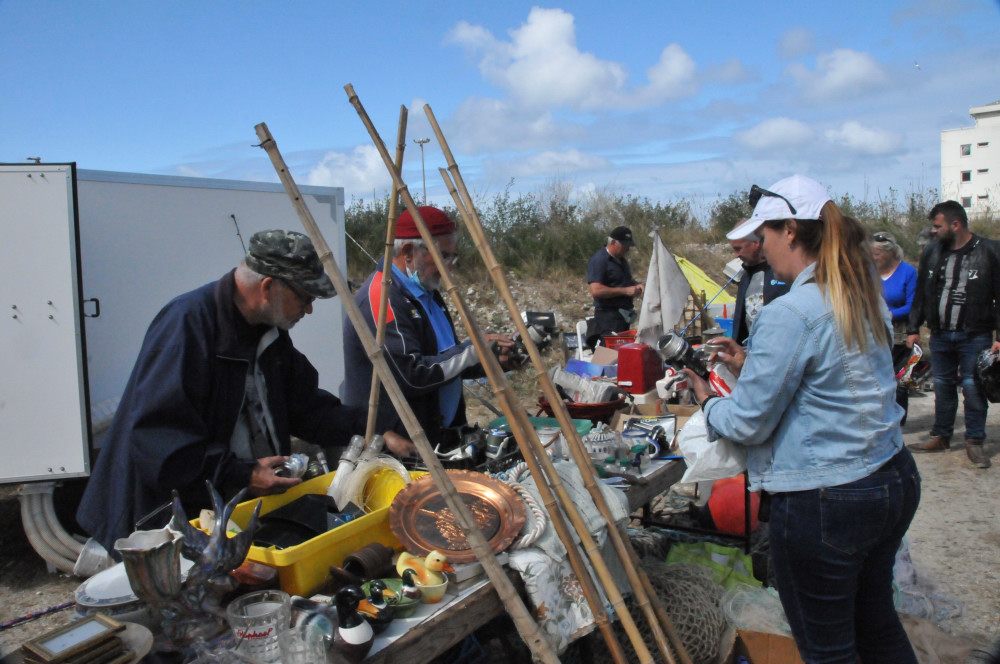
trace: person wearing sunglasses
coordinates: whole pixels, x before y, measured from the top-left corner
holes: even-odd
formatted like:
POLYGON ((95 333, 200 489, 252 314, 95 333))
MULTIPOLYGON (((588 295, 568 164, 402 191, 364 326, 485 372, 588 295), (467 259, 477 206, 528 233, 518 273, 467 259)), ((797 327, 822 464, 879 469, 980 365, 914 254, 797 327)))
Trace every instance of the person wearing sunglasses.
POLYGON ((763 308, 750 333, 745 352, 733 339, 714 339, 738 380, 729 397, 717 397, 709 383, 687 370, 705 417, 711 440, 721 436, 746 447, 751 490, 765 490, 770 498, 768 526, 771 563, 779 596, 803 661, 916 663, 916 657, 894 608, 892 580, 895 555, 920 502, 920 478, 912 457, 903 444, 890 349, 892 335, 887 307, 882 299, 864 228, 842 214, 821 183, 797 174, 763 189, 744 233, 761 232, 765 257, 778 277, 791 283, 789 292, 763 308))
MULTIPOLYGON (((295 348, 288 331, 313 310, 314 299, 330 299, 336 294, 308 236, 291 231, 270 230, 253 234, 243 263, 217 280, 168 302, 151 323, 78 510, 77 522, 110 553, 116 539, 131 535, 136 523, 170 502, 172 489, 177 491, 188 515, 210 506, 204 482, 209 481, 227 500, 246 487, 251 497, 280 493, 302 481, 279 474, 291 451, 291 435, 324 447, 331 458, 337 458, 353 434, 365 432, 366 409, 346 407, 337 397, 319 388, 316 368, 295 348)), ((388 448, 406 451, 413 443, 392 433, 385 438, 388 448)), ((145 523, 147 529, 164 525, 171 512, 163 510, 164 521, 145 523)))
MULTIPOLYGON (((892 352, 894 367, 897 371, 907 362, 913 350, 905 344, 905 331, 916 288, 917 278, 916 268, 903 261, 903 251, 892 234, 883 231, 874 233, 870 238, 872 257, 881 280, 883 297, 890 311, 894 333, 892 352)), ((905 410, 900 424, 905 426, 908 410, 909 386, 902 385, 897 387, 896 401, 905 410)))
MULTIPOLYGON (((440 292, 441 274, 421 237, 410 211, 406 209, 396 222, 384 345, 389 363, 409 404, 430 440, 437 442, 446 430, 455 431, 467 423, 462 391, 462 378, 484 375, 472 341, 458 341, 456 330, 440 292)), ((373 368, 353 324, 348 319, 344 325, 345 359, 345 404, 368 407, 373 368)), ((423 206, 418 209, 447 267, 456 265, 458 240, 456 223, 443 211, 433 206, 423 206)), ((380 309, 384 266, 381 259, 354 297, 370 330, 375 335, 380 309)), ((405 433, 403 424, 383 386, 376 422, 377 428, 405 433)), ((513 341, 507 335, 485 334, 487 341, 498 343, 500 365, 508 367, 513 341)))
POLYGON ((995 241, 972 234, 965 209, 957 201, 945 201, 934 206, 929 213, 934 240, 924 250, 920 259, 915 295, 909 316, 906 343, 910 347, 919 340, 920 326, 925 323, 930 330, 930 349, 935 397, 935 417, 928 441, 909 446, 916 452, 942 452, 949 449, 958 407, 957 388, 961 383, 964 405, 966 455, 976 468, 988 469, 992 463, 984 451, 987 402, 974 379, 976 357, 984 349, 1000 351, 1000 249, 995 241))

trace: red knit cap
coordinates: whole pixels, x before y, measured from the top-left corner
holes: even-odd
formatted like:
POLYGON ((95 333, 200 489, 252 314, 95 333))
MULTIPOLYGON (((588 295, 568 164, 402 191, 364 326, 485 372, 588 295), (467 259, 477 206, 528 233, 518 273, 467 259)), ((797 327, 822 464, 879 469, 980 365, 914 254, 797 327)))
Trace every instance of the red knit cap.
MULTIPOLYGON (((419 206, 418 210, 432 236, 446 235, 456 232, 457 228, 455 223, 440 209, 430 206, 419 206)), ((396 223, 395 234, 395 239, 413 239, 420 238, 420 234, 408 209, 401 214, 396 223)))

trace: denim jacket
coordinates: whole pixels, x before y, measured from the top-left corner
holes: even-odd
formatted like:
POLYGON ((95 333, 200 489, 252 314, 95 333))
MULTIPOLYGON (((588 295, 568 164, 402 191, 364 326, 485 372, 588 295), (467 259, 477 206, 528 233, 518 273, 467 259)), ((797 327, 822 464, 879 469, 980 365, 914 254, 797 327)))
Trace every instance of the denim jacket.
MULTIPOLYGON (((903 446, 899 422, 903 411, 895 402, 896 387, 889 347, 869 336, 868 352, 846 346, 829 306, 813 278, 814 265, 810 265, 795 280, 789 293, 765 306, 754 325, 740 379, 729 397, 710 400, 704 409, 711 435, 720 435, 747 446, 747 462, 752 488, 776 492, 797 491, 839 485, 866 477, 891 458, 903 446)), ((888 310, 883 308, 885 321, 889 323, 888 310)))

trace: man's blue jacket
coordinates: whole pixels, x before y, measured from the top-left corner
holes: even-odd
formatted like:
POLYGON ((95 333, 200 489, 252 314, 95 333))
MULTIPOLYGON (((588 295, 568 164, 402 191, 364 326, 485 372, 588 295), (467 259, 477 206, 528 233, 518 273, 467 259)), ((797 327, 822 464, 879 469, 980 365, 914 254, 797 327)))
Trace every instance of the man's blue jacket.
MULTIPOLYGON (((172 489, 177 489, 190 516, 211 502, 203 482, 207 479, 227 498, 248 484, 255 461, 238 459, 230 450, 230 440, 243 403, 246 375, 266 326, 249 326, 234 304, 234 271, 221 279, 175 298, 163 308, 151 323, 77 513, 77 520, 84 529, 110 552, 116 539, 130 535, 136 521, 170 500, 172 489)), ((318 387, 318 374, 306 357, 295 349, 287 332, 281 331, 257 360, 266 380, 268 403, 279 445, 278 454, 290 454, 290 434, 322 446, 345 446, 352 434, 364 432, 365 411, 344 407, 336 397, 318 387)))

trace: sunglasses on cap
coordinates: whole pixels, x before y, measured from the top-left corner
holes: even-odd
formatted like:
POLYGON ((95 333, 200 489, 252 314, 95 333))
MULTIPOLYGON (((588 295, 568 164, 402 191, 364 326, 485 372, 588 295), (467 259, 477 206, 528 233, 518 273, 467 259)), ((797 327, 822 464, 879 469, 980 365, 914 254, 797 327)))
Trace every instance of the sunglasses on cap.
POLYGON ((878 242, 893 242, 894 238, 890 235, 886 233, 880 232, 872 235, 871 238, 878 242))
POLYGON ((751 208, 755 208, 761 197, 765 196, 779 198, 785 202, 793 215, 797 214, 797 210, 785 196, 760 187, 754 183, 751 188, 748 196, 748 200, 751 208))

